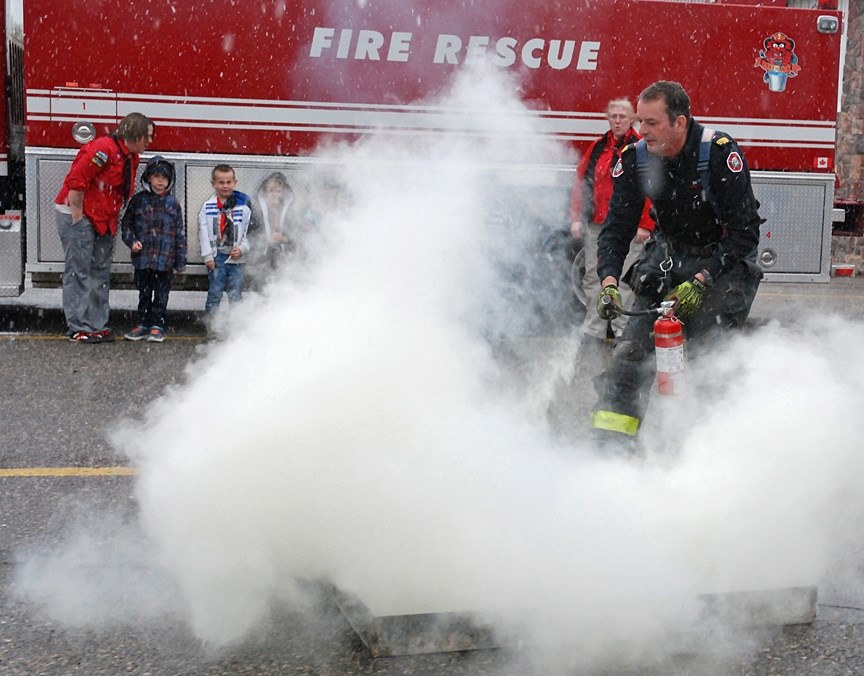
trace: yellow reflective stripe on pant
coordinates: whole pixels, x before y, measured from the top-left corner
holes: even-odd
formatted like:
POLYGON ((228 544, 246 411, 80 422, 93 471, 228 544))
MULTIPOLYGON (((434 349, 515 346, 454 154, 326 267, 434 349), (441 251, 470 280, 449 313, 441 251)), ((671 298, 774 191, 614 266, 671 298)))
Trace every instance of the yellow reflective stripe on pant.
POLYGON ((593 413, 592 420, 592 427, 596 429, 601 429, 616 432, 633 436, 637 434, 638 427, 641 419, 617 413, 611 411, 599 410, 593 413))

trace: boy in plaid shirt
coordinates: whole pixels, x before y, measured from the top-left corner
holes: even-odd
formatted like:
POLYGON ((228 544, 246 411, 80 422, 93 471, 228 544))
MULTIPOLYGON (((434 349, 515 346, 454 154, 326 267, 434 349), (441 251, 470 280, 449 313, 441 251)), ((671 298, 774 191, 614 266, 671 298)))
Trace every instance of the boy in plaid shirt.
POLYGON ((143 189, 133 196, 121 222, 121 235, 124 242, 131 250, 131 260, 134 267, 134 280, 139 292, 139 325, 123 337, 135 341, 145 339, 152 342, 164 342, 166 326, 166 311, 174 270, 179 273, 185 270, 187 258, 186 230, 181 206, 171 192, 175 181, 174 165, 159 155, 148 160, 141 180, 143 189))

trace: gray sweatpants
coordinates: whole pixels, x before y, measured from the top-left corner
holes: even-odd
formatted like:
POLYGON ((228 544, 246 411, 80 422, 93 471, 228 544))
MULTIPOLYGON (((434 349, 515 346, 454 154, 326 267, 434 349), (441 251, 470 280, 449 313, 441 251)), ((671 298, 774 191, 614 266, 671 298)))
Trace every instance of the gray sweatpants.
POLYGON ((109 316, 109 298, 110 268, 114 253, 115 237, 111 235, 98 236, 86 216, 76 223, 72 223, 71 214, 56 212, 56 222, 65 258, 65 266, 62 279, 62 300, 65 317, 70 332, 97 332, 106 328, 109 316))
MULTIPOLYGON (((583 325, 583 333, 598 339, 605 339, 607 331, 607 321, 600 318, 596 310, 596 303, 601 291, 601 281, 598 276, 597 269, 597 238, 602 228, 602 224, 583 224, 583 238, 585 269, 582 286, 586 297, 586 313, 583 325)), ((634 236, 623 267, 625 271, 633 264, 642 251, 643 244, 637 241, 634 236)), ((622 296, 622 302, 625 308, 629 309, 633 302, 634 295, 627 285, 619 284, 619 290, 622 296)), ((616 337, 620 337, 627 319, 624 315, 612 320, 612 326, 616 337)))

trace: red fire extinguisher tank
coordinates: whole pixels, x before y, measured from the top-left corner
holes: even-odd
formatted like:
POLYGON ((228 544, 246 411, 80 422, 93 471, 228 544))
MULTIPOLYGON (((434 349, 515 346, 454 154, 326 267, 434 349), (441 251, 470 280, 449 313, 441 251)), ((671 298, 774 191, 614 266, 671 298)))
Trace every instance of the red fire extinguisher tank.
POLYGON ((675 315, 671 304, 663 309, 663 314, 654 322, 654 333, 656 364, 656 381, 658 393, 662 395, 671 395, 680 394, 684 385, 684 353, 683 324, 675 315))

